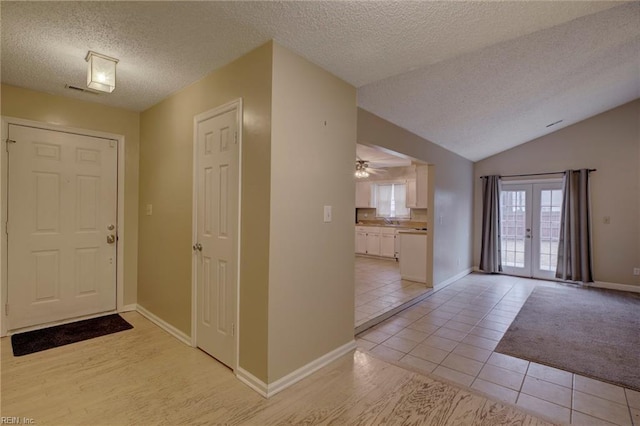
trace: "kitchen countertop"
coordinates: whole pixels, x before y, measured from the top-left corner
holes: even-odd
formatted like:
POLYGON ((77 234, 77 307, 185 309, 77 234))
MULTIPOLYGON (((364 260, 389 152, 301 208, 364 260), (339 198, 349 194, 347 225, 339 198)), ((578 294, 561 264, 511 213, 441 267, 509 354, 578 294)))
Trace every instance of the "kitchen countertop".
POLYGON ((355 226, 372 227, 378 227, 391 228, 405 230, 417 230, 426 231, 426 223, 422 222, 414 222, 412 223, 388 224, 366 223, 356 223, 355 226))
POLYGON ((427 235, 427 230, 410 229, 408 230, 404 230, 400 231, 400 234, 406 234, 423 235, 427 235))

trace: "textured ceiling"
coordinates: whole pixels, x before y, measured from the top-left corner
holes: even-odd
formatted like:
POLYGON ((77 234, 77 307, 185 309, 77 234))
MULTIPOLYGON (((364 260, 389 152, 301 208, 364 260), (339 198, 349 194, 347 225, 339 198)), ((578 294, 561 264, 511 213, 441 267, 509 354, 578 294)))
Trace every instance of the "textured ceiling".
POLYGON ((358 88, 358 102, 361 107, 471 160, 476 161, 557 130, 640 97, 640 3, 634 3, 580 18, 565 24, 500 43, 401 75, 389 78, 358 88), (547 128, 548 124, 563 120, 560 124, 547 128))
POLYGON ((102 2, 1 2, 1 76, 4 83, 141 111, 272 38, 359 88, 359 105, 446 148, 475 160, 539 136, 545 124, 563 118, 566 125, 638 97, 638 36, 640 3, 622 5, 618 2, 432 2, 428 1, 262 2, 102 2), (109 96, 77 93, 64 88, 66 83, 84 88, 86 75, 84 58, 88 49, 119 58, 117 90, 109 96))

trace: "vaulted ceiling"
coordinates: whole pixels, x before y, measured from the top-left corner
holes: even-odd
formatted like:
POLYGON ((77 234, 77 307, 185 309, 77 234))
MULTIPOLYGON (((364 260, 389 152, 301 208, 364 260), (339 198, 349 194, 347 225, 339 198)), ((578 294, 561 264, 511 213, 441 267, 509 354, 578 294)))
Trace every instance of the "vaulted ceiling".
POLYGON ((476 161, 640 97, 640 2, 537 2, 333 1, 270 1, 248 2, 230 1, 122 2, 102 1, 80 2, 1 2, 1 75, 3 83, 141 111, 267 41, 273 39, 357 87, 359 106, 454 152, 476 161), (86 75, 84 58, 90 49, 119 59, 117 91, 107 96, 73 92, 64 85, 84 87, 86 75), (551 127, 545 126, 559 120, 563 122, 551 127))

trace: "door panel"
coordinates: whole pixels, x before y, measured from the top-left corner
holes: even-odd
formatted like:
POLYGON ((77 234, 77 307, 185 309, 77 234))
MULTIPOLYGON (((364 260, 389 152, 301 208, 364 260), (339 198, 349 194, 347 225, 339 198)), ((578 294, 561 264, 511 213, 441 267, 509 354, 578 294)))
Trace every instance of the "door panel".
POLYGON ((117 141, 11 124, 9 128, 9 139, 16 142, 9 144, 8 167, 8 281, 9 329, 15 329, 113 310, 116 308, 116 244, 107 242, 107 235, 115 235, 117 208, 117 141), (107 229, 112 224, 115 230, 107 229))
POLYGON ((504 185, 501 190, 501 207, 500 211, 501 217, 501 250, 503 271, 508 274, 522 276, 530 276, 531 268, 529 260, 531 255, 531 240, 530 236, 531 222, 531 190, 530 185, 504 185))
POLYGON ((535 214, 533 225, 536 231, 533 237, 534 247, 532 262, 533 271, 532 272, 533 277, 539 278, 554 279, 557 263, 558 244, 560 231, 560 219, 562 203, 562 188, 561 183, 545 183, 543 184, 534 184, 533 187, 535 214))
POLYGON ((237 272, 239 177, 239 147, 237 139, 237 112, 235 109, 198 122, 196 139, 197 147, 197 244, 201 244, 201 250, 197 252, 196 269, 197 305, 196 345, 231 368, 235 368, 236 360, 236 344, 234 323, 236 315, 237 290, 237 272))

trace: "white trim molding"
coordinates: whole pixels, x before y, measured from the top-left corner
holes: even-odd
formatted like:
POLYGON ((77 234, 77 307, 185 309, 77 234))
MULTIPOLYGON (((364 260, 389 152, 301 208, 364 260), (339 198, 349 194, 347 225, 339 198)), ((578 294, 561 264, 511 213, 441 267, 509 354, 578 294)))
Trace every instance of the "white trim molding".
POLYGON ((236 368, 236 374, 237 378, 264 397, 269 398, 273 396, 308 376, 342 356, 356 349, 355 339, 333 350, 270 384, 265 383, 240 367, 236 368))
POLYGON ((138 304, 136 308, 136 311, 149 320, 168 333, 179 340, 186 345, 191 346, 191 337, 186 334, 149 311, 145 308, 138 304))
POLYGON ((137 304, 134 303, 132 304, 125 305, 118 309, 118 312, 125 312, 136 311, 137 309, 137 304))
POLYGON ((636 285, 623 284, 606 282, 598 281, 585 285, 588 287, 610 289, 624 291, 640 293, 640 286, 636 285))
POLYGON ((474 268, 468 268, 455 275, 440 283, 435 284, 434 287, 434 291, 438 291, 458 280, 468 275, 473 272, 474 268))

